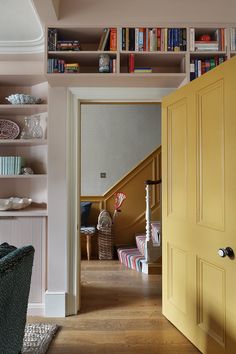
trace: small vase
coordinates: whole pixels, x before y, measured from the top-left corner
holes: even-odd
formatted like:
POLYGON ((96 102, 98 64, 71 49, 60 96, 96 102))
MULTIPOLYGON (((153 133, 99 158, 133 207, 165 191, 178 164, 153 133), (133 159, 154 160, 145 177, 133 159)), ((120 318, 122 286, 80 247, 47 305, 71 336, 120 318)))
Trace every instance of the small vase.
POLYGON ((24 126, 22 130, 20 135, 20 139, 30 139, 32 138, 31 133, 31 117, 25 117, 24 120, 24 126))
POLYGON ((107 54, 101 54, 99 57, 99 72, 102 73, 109 73, 110 71, 110 56, 107 54))
POLYGON ((31 134, 32 138, 42 138, 43 136, 43 130, 40 124, 40 116, 38 115, 34 116, 32 116, 31 119, 32 126, 31 129, 31 134))

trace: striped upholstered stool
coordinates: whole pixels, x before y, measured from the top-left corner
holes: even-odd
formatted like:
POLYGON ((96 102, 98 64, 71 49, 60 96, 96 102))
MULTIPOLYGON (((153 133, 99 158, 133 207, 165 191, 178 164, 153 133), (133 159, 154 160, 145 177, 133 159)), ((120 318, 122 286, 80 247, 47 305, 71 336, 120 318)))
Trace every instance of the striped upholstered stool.
POLYGON ((84 235, 86 235, 86 241, 87 255, 87 259, 90 260, 91 252, 91 237, 95 235, 96 231, 96 228, 93 226, 91 226, 85 227, 84 226, 80 228, 80 233, 84 235))

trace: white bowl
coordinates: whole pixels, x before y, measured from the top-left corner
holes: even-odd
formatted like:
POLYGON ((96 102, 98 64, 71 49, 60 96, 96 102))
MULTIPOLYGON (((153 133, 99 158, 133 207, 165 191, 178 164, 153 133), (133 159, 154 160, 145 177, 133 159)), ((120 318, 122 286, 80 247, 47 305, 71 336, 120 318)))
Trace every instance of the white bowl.
POLYGON ((16 210, 23 209, 30 205, 32 201, 33 200, 29 198, 25 198, 11 197, 12 198, 0 199, 0 209, 1 211, 10 210, 16 210))
POLYGON ((37 104, 42 102, 40 98, 37 98, 34 96, 22 94, 13 94, 7 97, 6 96, 6 101, 7 100, 12 104, 37 104))
POLYGON ((11 198, 7 198, 9 199, 0 199, 0 209, 1 211, 8 210, 12 207, 12 203, 11 198))

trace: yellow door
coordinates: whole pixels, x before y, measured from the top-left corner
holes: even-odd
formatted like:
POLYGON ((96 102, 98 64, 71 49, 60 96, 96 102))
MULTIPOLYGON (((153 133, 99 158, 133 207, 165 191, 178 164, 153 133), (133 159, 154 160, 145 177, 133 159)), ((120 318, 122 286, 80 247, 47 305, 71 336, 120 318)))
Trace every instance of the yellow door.
POLYGON ((204 353, 215 354, 236 354, 236 261, 229 251, 223 258, 227 246, 236 251, 236 58, 233 58, 164 99, 163 104, 163 121, 162 150, 163 172, 162 176, 163 186, 163 301, 163 314, 204 353))

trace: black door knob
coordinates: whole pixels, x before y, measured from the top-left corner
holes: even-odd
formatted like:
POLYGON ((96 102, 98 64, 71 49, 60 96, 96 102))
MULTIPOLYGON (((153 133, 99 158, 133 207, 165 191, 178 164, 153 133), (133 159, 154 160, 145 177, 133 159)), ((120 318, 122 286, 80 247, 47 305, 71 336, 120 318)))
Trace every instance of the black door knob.
POLYGON ((234 256, 234 252, 232 248, 231 247, 227 247, 225 248, 221 248, 218 250, 218 254, 220 257, 224 257, 228 256, 229 258, 233 258, 234 256))

